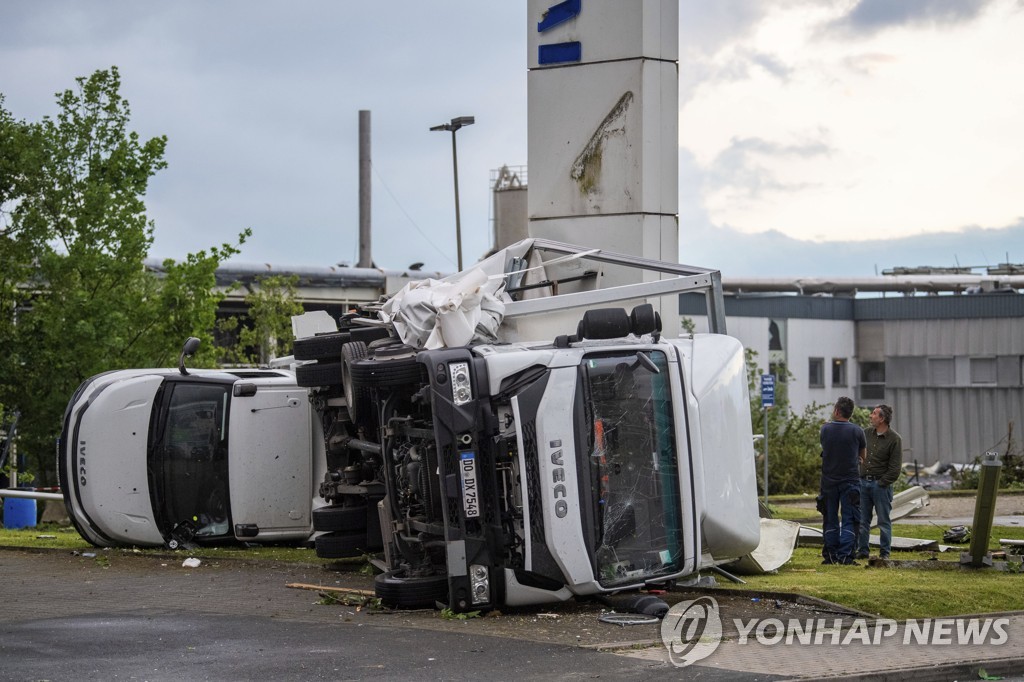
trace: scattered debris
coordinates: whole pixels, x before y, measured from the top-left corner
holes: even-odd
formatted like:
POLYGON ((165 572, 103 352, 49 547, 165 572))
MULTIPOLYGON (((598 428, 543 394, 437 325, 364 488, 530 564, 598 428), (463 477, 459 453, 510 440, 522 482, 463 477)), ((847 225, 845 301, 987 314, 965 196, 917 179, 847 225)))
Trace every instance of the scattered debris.
MULTIPOLYGON (((929 505, 929 498, 928 493, 922 486, 913 486, 893 496, 890 520, 894 521, 914 513, 929 505)), ((877 527, 877 515, 873 515, 872 527, 877 527)))
POLYGON ((189 568, 198 568, 201 564, 201 560, 197 558, 191 557, 185 559, 182 563, 182 567, 189 568))
POLYGON ((49 534, 42 534, 36 536, 36 539, 54 539, 58 536, 50 534, 49 534))
POLYGON ((308 584, 304 583, 288 583, 285 587, 296 589, 302 589, 326 592, 352 594, 362 596, 375 596, 374 590, 369 590, 328 586, 308 584))
POLYGON ((467 620, 480 617, 481 615, 481 610, 457 613, 446 607, 447 608, 442 609, 440 613, 441 618, 447 620, 467 620))
POLYGON ((789 561, 796 546, 801 527, 799 523, 788 520, 760 518, 761 540, 757 548, 749 554, 727 565, 729 570, 742 575, 758 575, 775 571, 789 561))
MULTIPOLYGON (((932 551, 945 552, 955 548, 940 543, 936 541, 927 539, 892 536, 891 541, 891 550, 896 551, 932 551)), ((805 526, 801 526, 799 530, 799 546, 821 546, 823 542, 821 529, 805 526)), ((868 540, 871 547, 880 547, 880 537, 872 534, 868 540)))
POLYGON ((943 533, 943 542, 955 544, 966 544, 970 539, 970 529, 966 526, 958 525, 950 528, 943 533))
POLYGON ((653 616, 660 619, 668 612, 669 606, 665 601, 656 596, 649 594, 636 594, 630 596, 619 604, 622 608, 627 609, 632 613, 649 616, 653 616))
POLYGON ((677 582, 676 587, 702 588, 713 588, 719 586, 714 576, 702 576, 698 575, 697 577, 677 582))
POLYGON ((599 621, 608 624, 617 625, 621 627, 652 624, 658 623, 660 619, 656 617, 637 614, 621 614, 613 612, 609 612, 599 616, 599 621))

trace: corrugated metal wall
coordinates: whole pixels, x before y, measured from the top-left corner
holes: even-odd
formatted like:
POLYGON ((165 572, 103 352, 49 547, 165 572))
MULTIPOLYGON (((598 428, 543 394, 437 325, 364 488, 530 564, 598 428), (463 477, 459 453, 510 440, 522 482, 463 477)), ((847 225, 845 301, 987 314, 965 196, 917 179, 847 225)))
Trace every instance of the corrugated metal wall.
MULTIPOLYGON (((761 344, 770 319, 851 320, 856 321, 856 363, 885 363, 885 384, 871 384, 871 395, 884 395, 884 402, 895 408, 893 427, 903 436, 905 462, 916 460, 923 466, 941 462, 968 462, 990 450, 1005 452, 1009 424, 1013 421, 1018 452, 1024 447, 1024 295, 981 295, 977 296, 928 296, 846 299, 792 296, 726 297, 725 305, 731 331, 744 341, 751 333, 761 344), (972 383, 987 375, 976 373, 971 361, 988 358, 996 361, 996 383, 972 383)), ((806 371, 807 355, 829 357, 831 352, 805 347, 802 355, 792 352, 787 359, 792 367, 806 371)), ((683 314, 702 313, 703 296, 679 299, 683 314)), ((802 334, 817 333, 814 324, 798 327, 802 334)), ((867 407, 882 400, 862 399, 858 402, 867 407)), ((866 394, 867 384, 858 387, 857 396, 866 394)), ((851 383, 862 378, 851 375, 851 383)))
POLYGON ((886 400, 894 409, 893 426, 903 437, 905 463, 915 459, 923 466, 938 462, 968 462, 990 450, 1005 453, 1010 422, 1014 422, 1014 437, 1018 451, 1024 443, 1024 388, 886 388, 886 400))
POLYGON ((997 355, 1024 355, 1024 318, 993 318, 962 319, 892 320, 885 321, 885 356, 974 356, 997 355))
POLYGON ((1013 421, 1018 448, 1024 441, 1024 388, 1021 384, 1020 356, 1024 355, 1024 318, 997 317, 968 319, 912 319, 884 321, 884 340, 887 369, 886 401, 895 409, 893 427, 904 437, 905 461, 916 459, 923 465, 941 462, 968 462, 990 450, 1005 452, 1009 424, 1013 421), (970 358, 999 356, 1001 368, 1014 376, 999 376, 999 386, 972 385, 969 371, 970 358), (941 382, 928 371, 928 359, 939 357, 951 358, 957 375, 941 382))

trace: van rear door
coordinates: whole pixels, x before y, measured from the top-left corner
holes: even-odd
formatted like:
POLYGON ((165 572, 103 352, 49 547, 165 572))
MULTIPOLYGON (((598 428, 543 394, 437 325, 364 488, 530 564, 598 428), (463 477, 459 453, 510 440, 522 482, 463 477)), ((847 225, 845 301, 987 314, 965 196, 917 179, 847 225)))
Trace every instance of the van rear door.
POLYGON ((306 391, 289 381, 271 382, 241 381, 235 384, 229 422, 230 496, 235 535, 239 540, 272 541, 303 539, 311 534, 312 466, 312 414, 306 391))

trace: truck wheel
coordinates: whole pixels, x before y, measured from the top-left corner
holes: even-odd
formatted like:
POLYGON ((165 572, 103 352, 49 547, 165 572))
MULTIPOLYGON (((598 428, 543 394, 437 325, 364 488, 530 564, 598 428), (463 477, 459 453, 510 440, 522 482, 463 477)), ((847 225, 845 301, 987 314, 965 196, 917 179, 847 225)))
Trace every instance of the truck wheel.
POLYGON ((366 506, 356 507, 345 507, 329 506, 312 510, 313 530, 318 531, 359 531, 366 532, 367 524, 367 510, 366 506))
POLYGON ((318 360, 322 359, 333 360, 339 357, 343 345, 349 341, 351 337, 350 332, 334 332, 294 340, 293 346, 293 354, 296 360, 318 360))
POLYGON ((319 362, 312 364, 296 366, 296 382, 299 386, 308 387, 316 387, 338 385, 342 384, 342 366, 340 362, 319 362))
POLYGON ((317 536, 315 540, 315 547, 317 556, 323 558, 345 558, 361 556, 365 551, 367 546, 367 539, 365 531, 357 532, 335 532, 317 536))
POLYGON ((405 569, 400 569, 375 576, 375 593, 384 605, 396 608, 433 608, 436 602, 446 602, 448 598, 448 582, 446 576, 406 577, 405 569))
POLYGON ((421 384, 421 367, 414 356, 383 360, 365 359, 351 365, 351 376, 356 386, 397 387, 421 384))
POLYGON ((351 421, 358 426, 360 418, 366 419, 372 412, 371 396, 367 387, 358 385, 352 381, 352 364, 367 357, 367 347, 363 342, 355 341, 343 346, 341 352, 342 357, 341 370, 342 383, 351 421))
POLYGON ((368 344, 368 349, 373 350, 383 347, 400 344, 403 342, 398 338, 388 336, 381 338, 375 339, 368 344))

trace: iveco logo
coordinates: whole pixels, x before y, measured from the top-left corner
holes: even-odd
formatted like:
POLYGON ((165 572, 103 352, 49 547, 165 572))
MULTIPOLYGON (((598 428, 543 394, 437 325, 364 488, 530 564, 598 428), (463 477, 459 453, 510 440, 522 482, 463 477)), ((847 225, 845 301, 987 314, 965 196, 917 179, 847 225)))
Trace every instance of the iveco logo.
POLYGON ((80 441, 78 452, 78 473, 80 477, 80 485, 85 486, 87 481, 86 474, 86 441, 80 441))
POLYGON ((552 440, 549 445, 553 450, 550 456, 551 462, 557 467, 552 470, 553 494, 555 501, 555 513, 558 518, 564 518, 568 512, 568 505, 566 500, 567 494, 567 490, 564 484, 565 480, 565 473, 563 457, 563 452, 561 448, 561 440, 552 440))

